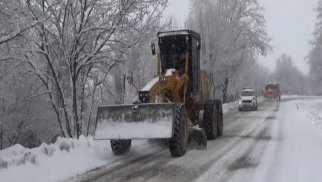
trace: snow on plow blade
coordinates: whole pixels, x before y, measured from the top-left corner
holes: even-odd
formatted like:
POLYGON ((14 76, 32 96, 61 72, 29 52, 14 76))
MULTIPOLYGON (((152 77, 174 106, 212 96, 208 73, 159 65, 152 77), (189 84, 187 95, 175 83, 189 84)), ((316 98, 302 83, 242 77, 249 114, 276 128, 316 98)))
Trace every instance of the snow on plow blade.
POLYGON ((140 139, 163 138, 172 138, 173 121, 174 123, 175 104, 170 104, 142 104, 107 106, 98 107, 95 135, 94 139, 98 140, 115 139, 140 139))

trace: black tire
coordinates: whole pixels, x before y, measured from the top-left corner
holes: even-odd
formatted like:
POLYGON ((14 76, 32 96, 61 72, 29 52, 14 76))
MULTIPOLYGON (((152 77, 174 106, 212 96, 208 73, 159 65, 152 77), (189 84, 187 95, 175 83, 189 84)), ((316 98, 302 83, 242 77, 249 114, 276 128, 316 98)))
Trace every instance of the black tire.
POLYGON ((212 140, 216 138, 217 136, 217 131, 218 121, 217 123, 218 116, 216 107, 214 102, 212 101, 208 101, 204 106, 204 116, 202 124, 202 128, 205 130, 207 137, 208 140, 212 140))
POLYGON ((216 106, 218 112, 217 113, 217 122, 218 120, 217 125, 218 125, 217 128, 217 136, 222 136, 223 134, 223 113, 222 104, 221 100, 215 100, 216 106))
POLYGON ((175 118, 173 130, 173 135, 171 139, 169 139, 169 148, 170 152, 173 157, 178 157, 182 156, 186 153, 188 141, 188 132, 187 119, 188 119, 185 107, 183 106, 185 105, 177 105, 175 109, 175 118))
POLYGON ((129 151, 131 146, 131 140, 110 140, 111 147, 114 154, 115 155, 122 155, 129 151))

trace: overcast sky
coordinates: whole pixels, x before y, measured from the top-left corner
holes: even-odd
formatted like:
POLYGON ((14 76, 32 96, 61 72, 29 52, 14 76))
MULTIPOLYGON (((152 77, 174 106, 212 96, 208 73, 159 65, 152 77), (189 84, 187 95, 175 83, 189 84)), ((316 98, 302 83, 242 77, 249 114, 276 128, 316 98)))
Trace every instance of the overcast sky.
MULTIPOLYGON (((312 34, 314 30, 314 26, 316 19, 316 12, 313 10, 316 8, 318 0, 258 0, 265 9, 264 15, 267 21, 267 30, 269 35, 272 39, 271 45, 275 48, 266 58, 259 58, 259 62, 267 66, 272 70, 274 69, 276 60, 281 53, 286 53, 292 57, 294 63, 299 69, 305 73, 307 73, 309 68, 306 62, 305 58, 309 52, 310 46, 309 42, 312 38, 312 34)), ((166 16, 174 16, 179 21, 179 25, 183 28, 184 22, 188 15, 190 6, 190 0, 169 0, 169 5, 166 11, 166 16)))

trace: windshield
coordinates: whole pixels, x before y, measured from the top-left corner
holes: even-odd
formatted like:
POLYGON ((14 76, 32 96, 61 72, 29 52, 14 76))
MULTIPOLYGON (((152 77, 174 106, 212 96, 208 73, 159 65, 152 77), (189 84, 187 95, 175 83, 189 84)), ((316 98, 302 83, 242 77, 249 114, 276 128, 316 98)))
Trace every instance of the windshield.
POLYGON ((161 64, 162 74, 163 72, 164 74, 167 69, 175 69, 181 74, 184 72, 185 54, 187 48, 186 37, 187 36, 181 35, 178 35, 174 36, 159 37, 159 42, 161 58, 161 64))
POLYGON ((241 96, 254 96, 254 91, 242 91, 241 94, 241 96))
POLYGON ((179 51, 179 53, 175 53, 161 54, 161 58, 162 72, 163 74, 168 69, 174 69, 178 71, 181 75, 184 72, 185 54, 184 52, 180 53, 179 51))
POLYGON ((266 85, 265 88, 265 90, 272 90, 276 89, 277 90, 278 89, 277 85, 266 85))

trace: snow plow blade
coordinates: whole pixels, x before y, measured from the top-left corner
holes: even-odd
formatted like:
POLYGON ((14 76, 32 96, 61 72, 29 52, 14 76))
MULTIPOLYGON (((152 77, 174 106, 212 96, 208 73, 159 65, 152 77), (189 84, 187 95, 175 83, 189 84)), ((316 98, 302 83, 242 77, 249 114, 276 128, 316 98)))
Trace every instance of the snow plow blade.
POLYGON ((98 108, 96 124, 94 139, 99 140, 122 139, 134 139, 171 138, 172 134, 175 111, 175 104, 171 103, 167 104, 138 104, 126 105, 104 106, 98 108))

